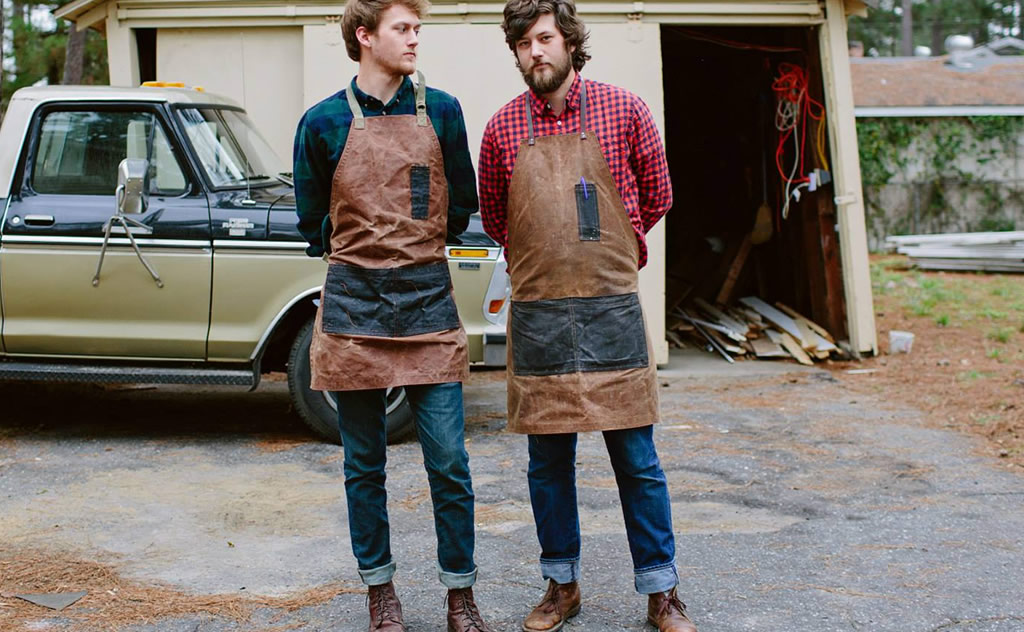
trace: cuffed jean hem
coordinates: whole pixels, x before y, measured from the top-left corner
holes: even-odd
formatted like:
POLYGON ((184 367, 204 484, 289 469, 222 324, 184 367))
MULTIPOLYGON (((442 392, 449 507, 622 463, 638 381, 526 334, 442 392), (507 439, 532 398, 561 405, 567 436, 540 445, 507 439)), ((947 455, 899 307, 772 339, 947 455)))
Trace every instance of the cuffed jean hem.
POLYGON ((669 591, 679 583, 678 571, 674 561, 668 564, 652 568, 635 571, 635 587, 638 593, 643 594, 650 594, 669 591))
POLYGON ((476 581, 477 575, 477 568, 470 572, 462 574, 449 572, 445 571, 438 566, 438 574, 440 582, 448 589, 460 589, 472 587, 476 581))
POLYGON ((386 584, 392 580, 396 570, 396 562, 392 562, 386 565, 372 569, 363 570, 359 568, 358 572, 364 584, 368 586, 374 586, 386 584))
POLYGON ((547 580, 553 580, 558 584, 567 584, 578 581, 580 576, 580 559, 578 558, 563 560, 546 560, 542 558, 540 564, 543 578, 547 580))

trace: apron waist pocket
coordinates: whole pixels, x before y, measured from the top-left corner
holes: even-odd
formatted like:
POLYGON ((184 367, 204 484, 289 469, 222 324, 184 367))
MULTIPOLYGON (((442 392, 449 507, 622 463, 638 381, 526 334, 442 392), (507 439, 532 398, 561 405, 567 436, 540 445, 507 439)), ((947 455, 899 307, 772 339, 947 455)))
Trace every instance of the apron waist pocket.
POLYGON ((451 288, 451 282, 447 262, 432 264, 381 269, 372 269, 344 264, 331 264, 328 269, 322 306, 322 329, 324 333, 386 337, 403 337, 458 328, 460 323, 451 288))
POLYGON ((593 297, 579 297, 522 302, 512 301, 510 327, 514 375, 554 375, 576 372, 621 370, 649 366, 645 326, 638 293, 593 297))

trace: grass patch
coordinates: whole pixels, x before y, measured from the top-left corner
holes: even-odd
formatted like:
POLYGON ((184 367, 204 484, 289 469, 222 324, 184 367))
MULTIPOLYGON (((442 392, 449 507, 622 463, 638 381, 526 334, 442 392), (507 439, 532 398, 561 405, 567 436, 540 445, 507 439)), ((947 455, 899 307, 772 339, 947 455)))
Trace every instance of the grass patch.
POLYGON ((1004 344, 1010 341, 1016 331, 1012 328, 1007 327, 1003 327, 998 329, 990 331, 986 335, 987 338, 1004 344))

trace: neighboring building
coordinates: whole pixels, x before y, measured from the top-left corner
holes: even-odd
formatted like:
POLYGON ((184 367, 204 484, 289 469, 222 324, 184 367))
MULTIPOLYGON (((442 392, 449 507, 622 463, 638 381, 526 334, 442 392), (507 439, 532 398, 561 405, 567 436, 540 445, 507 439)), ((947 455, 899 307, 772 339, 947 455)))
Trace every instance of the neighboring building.
POLYGON ((874 154, 866 141, 861 148, 870 247, 881 249, 886 235, 1024 228, 1024 41, 1006 37, 989 45, 940 57, 922 58, 862 58, 850 60, 858 124, 862 136, 870 133, 891 144, 885 157, 874 154))
MULTIPOLYGON (((713 169, 696 152, 703 140, 692 141, 677 130, 681 121, 720 117, 728 109, 731 123, 723 120, 708 139, 721 154, 758 134, 748 96, 754 84, 769 92, 764 75, 733 75, 721 64, 714 84, 702 86, 703 95, 719 97, 699 99, 687 81, 717 64, 716 59, 736 59, 741 55, 702 41, 704 35, 756 42, 777 42, 801 49, 816 91, 828 110, 828 134, 834 184, 804 198, 809 221, 779 223, 772 256, 759 259, 776 283, 767 285, 770 300, 785 300, 825 324, 859 352, 873 353, 877 348, 870 282, 846 36, 848 14, 865 11, 874 0, 736 0, 713 2, 674 0, 664 2, 578 0, 578 8, 590 28, 594 57, 583 74, 631 89, 648 103, 666 136, 677 193, 675 211, 650 234, 651 264, 641 273, 641 290, 659 364, 668 360, 664 339, 666 271, 671 258, 678 259, 689 232, 688 193, 696 187, 729 192, 745 175, 762 171, 757 158, 742 164, 733 159, 729 173, 713 169), (707 56, 682 53, 703 46, 707 56)), ((274 4, 253 0, 76 0, 57 9, 56 15, 107 34, 111 84, 136 85, 144 80, 181 81, 232 97, 244 105, 284 159, 289 159, 293 130, 304 109, 342 88, 355 73, 355 65, 346 57, 338 22, 343 2, 296 1, 274 4)), ((500 29, 502 2, 436 2, 422 34, 419 64, 429 83, 457 95, 465 111, 473 154, 489 115, 524 88, 500 29)), ((746 187, 756 199, 750 209, 751 219, 762 194, 759 185, 746 187)))

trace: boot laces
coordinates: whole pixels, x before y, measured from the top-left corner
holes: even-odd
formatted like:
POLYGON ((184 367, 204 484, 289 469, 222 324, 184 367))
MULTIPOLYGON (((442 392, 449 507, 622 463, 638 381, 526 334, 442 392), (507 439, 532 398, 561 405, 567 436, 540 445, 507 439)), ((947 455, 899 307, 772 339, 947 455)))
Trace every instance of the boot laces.
POLYGON ((685 616, 686 605, 679 598, 675 590, 672 590, 668 595, 668 599, 665 606, 665 612, 669 611, 673 609, 677 610, 681 614, 685 616))
POLYGON ((388 598, 382 588, 377 590, 371 590, 368 596, 368 600, 372 599, 377 613, 377 620, 375 623, 379 626, 385 621, 398 622, 394 608, 393 600, 388 598))
POLYGON ((446 604, 450 604, 450 600, 453 592, 457 600, 456 607, 456 612, 461 612, 476 628, 482 632, 487 629, 476 605, 474 600, 470 598, 467 590, 456 590, 449 591, 445 598, 446 604))

